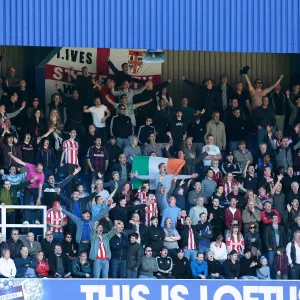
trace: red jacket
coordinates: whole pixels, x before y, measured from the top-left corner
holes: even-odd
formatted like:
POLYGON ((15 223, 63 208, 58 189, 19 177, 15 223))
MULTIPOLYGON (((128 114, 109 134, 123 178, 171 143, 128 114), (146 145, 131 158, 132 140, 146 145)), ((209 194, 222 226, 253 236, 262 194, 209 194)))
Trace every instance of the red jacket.
POLYGON ((39 276, 42 277, 47 277, 50 270, 50 268, 48 262, 44 260, 45 261, 38 262, 36 267, 36 271, 39 276))
POLYGON ((271 212, 266 212, 265 210, 261 212, 261 219, 263 223, 267 225, 272 224, 272 217, 273 215, 277 215, 278 219, 278 223, 280 224, 281 223, 281 219, 280 215, 276 209, 272 209, 271 212))
POLYGON ((219 169, 219 171, 213 171, 213 180, 218 184, 216 185, 221 185, 223 182, 223 178, 222 173, 219 169))
POLYGON ((229 208, 226 208, 225 211, 225 225, 226 229, 231 229, 231 224, 232 220, 238 220, 238 223, 240 232, 241 232, 242 226, 242 215, 241 210, 237 208, 234 214, 231 212, 229 208))

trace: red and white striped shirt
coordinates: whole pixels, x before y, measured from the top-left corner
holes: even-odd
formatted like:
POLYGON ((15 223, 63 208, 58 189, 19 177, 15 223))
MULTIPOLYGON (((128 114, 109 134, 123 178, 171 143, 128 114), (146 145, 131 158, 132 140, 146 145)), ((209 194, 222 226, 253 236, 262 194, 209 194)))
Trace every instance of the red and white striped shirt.
POLYGON ((98 236, 99 243, 98 252, 96 258, 96 260, 108 260, 107 252, 104 245, 104 244, 102 239, 103 238, 98 236))
POLYGON ((190 250, 195 250, 197 248, 195 243, 194 234, 192 229, 190 226, 189 231, 188 244, 187 249, 190 250))
POLYGON ((147 204, 146 208, 145 209, 145 224, 146 226, 150 226, 151 224, 151 217, 154 216, 158 216, 158 212, 157 203, 153 203, 151 204, 147 204))
POLYGON ((229 253, 233 250, 237 251, 239 253, 237 254, 242 254, 244 250, 245 246, 244 239, 242 234, 240 234, 240 239, 238 240, 237 236, 232 235, 232 240, 231 238, 231 234, 227 234, 226 239, 226 245, 228 253, 229 253))
POLYGON ((142 204, 146 204, 147 197, 146 192, 139 190, 138 190, 135 195, 135 197, 140 199, 141 203, 142 204))
MULTIPOLYGON (((60 211, 54 211, 53 209, 49 209, 47 213, 47 223, 49 223, 52 225, 62 225, 62 223, 66 223, 67 222, 67 218, 65 214, 60 211)), ((61 228, 55 228, 51 226, 50 225, 49 230, 53 232, 58 232, 62 233, 63 231, 63 227, 61 228)))
POLYGON ((65 163, 68 164, 73 164, 78 165, 78 153, 79 147, 78 142, 74 141, 71 141, 70 139, 63 142, 63 152, 65 152, 65 163))

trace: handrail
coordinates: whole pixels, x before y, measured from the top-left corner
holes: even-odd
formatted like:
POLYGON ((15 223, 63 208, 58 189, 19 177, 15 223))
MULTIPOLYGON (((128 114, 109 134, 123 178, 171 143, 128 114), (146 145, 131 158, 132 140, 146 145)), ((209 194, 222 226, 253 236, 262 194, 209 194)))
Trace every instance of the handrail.
POLYGON ((42 228, 43 230, 43 236, 44 238, 47 230, 47 207, 45 206, 41 206, 21 205, 0 205, 1 213, 1 220, 0 227, 2 230, 3 240, 6 241, 7 233, 7 228, 42 228), (26 225, 22 224, 6 224, 6 217, 7 209, 27 209, 34 210, 38 209, 39 210, 43 210, 43 223, 38 225, 36 224, 30 224, 26 225))

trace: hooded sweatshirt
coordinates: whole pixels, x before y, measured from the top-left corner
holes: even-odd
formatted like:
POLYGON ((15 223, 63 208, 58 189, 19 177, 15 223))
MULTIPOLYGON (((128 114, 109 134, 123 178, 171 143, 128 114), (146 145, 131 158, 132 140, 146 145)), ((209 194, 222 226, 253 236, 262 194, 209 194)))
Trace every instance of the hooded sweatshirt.
POLYGON ((141 156, 141 148, 138 146, 133 146, 133 142, 135 138, 135 136, 131 136, 129 139, 130 145, 125 147, 124 152, 124 156, 125 154, 128 163, 132 164, 134 155, 135 156, 141 156))

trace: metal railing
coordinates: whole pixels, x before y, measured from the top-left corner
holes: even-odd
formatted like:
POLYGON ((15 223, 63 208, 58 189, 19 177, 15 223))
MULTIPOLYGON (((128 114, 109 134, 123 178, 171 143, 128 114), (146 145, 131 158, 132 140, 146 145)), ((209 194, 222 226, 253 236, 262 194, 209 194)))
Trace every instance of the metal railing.
POLYGON ((2 233, 4 242, 5 241, 6 241, 7 232, 7 228, 17 228, 15 229, 24 228, 42 228, 43 230, 43 236, 44 238, 47 230, 47 207, 45 206, 41 206, 21 205, 0 205, 1 211, 1 221, 0 226, 2 233), (35 224, 31 224, 25 225, 21 223, 22 224, 7 224, 6 222, 7 218, 6 217, 7 209, 20 209, 25 210, 23 209, 34 210, 43 210, 43 221, 40 225, 35 224))

